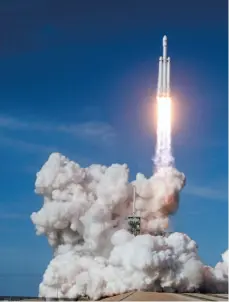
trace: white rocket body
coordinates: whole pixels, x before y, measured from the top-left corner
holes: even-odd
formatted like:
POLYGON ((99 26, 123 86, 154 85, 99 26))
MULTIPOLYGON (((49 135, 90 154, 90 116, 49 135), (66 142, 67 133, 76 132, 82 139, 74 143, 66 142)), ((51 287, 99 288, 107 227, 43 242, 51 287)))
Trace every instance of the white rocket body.
POLYGON ((169 97, 170 95, 170 57, 167 57, 167 36, 164 36, 163 39, 163 56, 159 58, 159 66, 158 81, 158 85, 157 96, 160 97, 169 97))

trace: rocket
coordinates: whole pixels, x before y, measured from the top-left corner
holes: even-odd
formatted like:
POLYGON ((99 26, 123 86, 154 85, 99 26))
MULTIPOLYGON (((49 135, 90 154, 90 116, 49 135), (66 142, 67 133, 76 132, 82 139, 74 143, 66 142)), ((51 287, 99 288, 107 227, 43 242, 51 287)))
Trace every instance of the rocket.
POLYGON ((159 58, 159 63, 158 82, 157 93, 157 97, 169 97, 170 95, 170 57, 167 57, 167 37, 166 34, 163 38, 162 42, 163 48, 163 56, 159 58))

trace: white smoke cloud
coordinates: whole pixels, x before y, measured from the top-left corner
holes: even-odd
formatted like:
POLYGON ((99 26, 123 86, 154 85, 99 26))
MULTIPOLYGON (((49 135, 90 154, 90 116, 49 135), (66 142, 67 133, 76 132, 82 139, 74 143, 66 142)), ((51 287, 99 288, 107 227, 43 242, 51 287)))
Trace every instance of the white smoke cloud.
POLYGON ((151 178, 147 179, 142 174, 138 174, 135 181, 128 183, 129 171, 127 165, 114 164, 109 167, 94 165, 87 168, 82 168, 59 153, 53 153, 37 175, 35 192, 44 196, 44 204, 40 211, 30 216, 34 224, 38 235, 46 235, 49 243, 54 250, 54 255, 45 273, 39 289, 39 295, 43 297, 75 298, 86 295, 93 299, 139 289, 186 291, 194 291, 201 287, 207 287, 206 282, 214 284, 216 289, 222 291, 227 287, 227 254, 223 254, 223 263, 219 264, 207 274, 208 269, 202 264, 198 256, 196 243, 183 233, 173 233, 168 236, 162 236, 156 235, 168 228, 169 220, 169 215, 177 210, 179 193, 185 183, 185 176, 172 167, 159 169, 151 178), (136 215, 141 216, 141 235, 134 236, 128 232, 126 217, 132 214, 133 192, 133 184, 136 189, 136 215))

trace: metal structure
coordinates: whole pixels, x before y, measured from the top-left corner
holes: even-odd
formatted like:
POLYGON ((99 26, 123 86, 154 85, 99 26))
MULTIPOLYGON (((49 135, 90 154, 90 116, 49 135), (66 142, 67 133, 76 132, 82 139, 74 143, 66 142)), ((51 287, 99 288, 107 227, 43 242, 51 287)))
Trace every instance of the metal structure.
POLYGON ((162 55, 159 59, 159 63, 158 82, 158 87, 157 96, 160 97, 169 97, 170 95, 170 57, 167 57, 167 36, 164 36, 163 39, 162 43, 163 47, 163 57, 162 55))
POLYGON ((135 236, 139 235, 141 231, 141 217, 135 215, 136 211, 135 205, 136 201, 136 189, 134 185, 133 188, 133 205, 132 212, 133 212, 132 216, 129 216, 128 219, 128 231, 134 235, 135 236))

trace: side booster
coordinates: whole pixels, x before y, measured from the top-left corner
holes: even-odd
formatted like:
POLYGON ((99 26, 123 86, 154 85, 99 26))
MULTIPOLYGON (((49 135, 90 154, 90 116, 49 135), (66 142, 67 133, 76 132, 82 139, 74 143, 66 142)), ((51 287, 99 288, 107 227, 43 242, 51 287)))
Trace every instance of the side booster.
POLYGON ((157 97, 169 97, 170 95, 170 57, 167 57, 167 36, 164 36, 163 39, 162 43, 163 45, 163 56, 159 58, 159 63, 158 82, 157 97))

